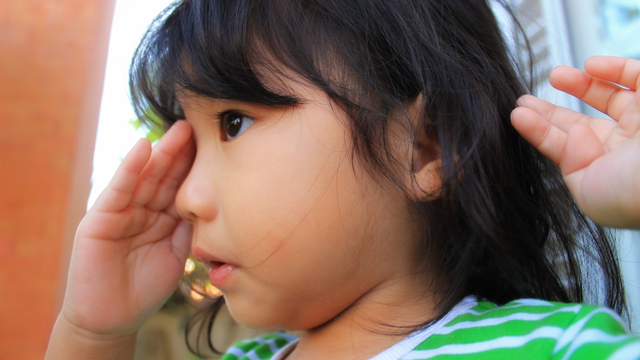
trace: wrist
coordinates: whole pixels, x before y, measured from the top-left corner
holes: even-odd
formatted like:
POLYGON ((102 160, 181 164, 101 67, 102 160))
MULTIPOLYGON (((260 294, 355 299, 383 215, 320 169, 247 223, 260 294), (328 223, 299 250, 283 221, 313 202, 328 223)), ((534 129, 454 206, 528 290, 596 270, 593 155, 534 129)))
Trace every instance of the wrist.
POLYGON ((135 346, 137 335, 137 330, 118 333, 101 334, 92 332, 77 326, 67 319, 64 315, 60 314, 57 319, 54 326, 45 358, 45 360, 67 359, 71 358, 85 360, 133 359, 135 351, 135 346))

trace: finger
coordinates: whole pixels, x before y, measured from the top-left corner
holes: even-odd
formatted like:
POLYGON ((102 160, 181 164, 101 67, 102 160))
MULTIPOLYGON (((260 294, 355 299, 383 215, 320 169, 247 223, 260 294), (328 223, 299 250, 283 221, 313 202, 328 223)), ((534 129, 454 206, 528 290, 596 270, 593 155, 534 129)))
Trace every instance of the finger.
POLYGON ((633 101, 634 93, 608 81, 594 77, 582 71, 566 66, 561 66, 554 69, 550 75, 550 84, 557 89, 573 95, 596 109, 609 115, 614 119, 619 120, 626 106, 633 101))
POLYGON ((174 124, 153 149, 151 157, 142 172, 134 193, 131 203, 140 206, 145 205, 154 197, 160 183, 176 158, 183 153, 188 144, 191 137, 191 128, 189 124, 184 121, 179 121, 174 124))
POLYGON ((608 81, 622 85, 632 90, 636 90, 640 89, 640 61, 632 59, 608 56, 596 56, 588 59, 585 63, 585 68, 586 72, 595 77, 608 81))
MULTIPOLYGON (((188 174, 194 161, 195 153, 195 144, 191 141, 180 156, 174 162, 158 186, 158 188, 153 198, 146 205, 149 209, 158 211, 167 208, 175 199, 176 194, 180 186, 188 174)), ((175 219, 179 218, 176 212, 175 219)))
POLYGON ((165 208, 164 207, 164 212, 169 216, 179 221, 182 221, 181 215, 180 217, 175 201, 170 204, 170 205, 165 208))
POLYGON ((567 138, 567 142, 565 146, 565 153, 560 164, 560 168, 567 187, 576 200, 577 203, 586 214, 592 211, 587 204, 588 197, 583 196, 582 184, 589 165, 598 158, 604 155, 604 148, 593 132, 585 124, 577 124, 570 129, 567 138))
POLYGON ((551 160, 554 164, 559 165, 563 155, 566 139, 566 133, 552 125, 536 112, 526 107, 515 108, 511 115, 512 124, 516 130, 520 133, 522 137, 535 147, 538 151, 551 160))
POLYGON ((517 105, 520 107, 524 107, 530 109, 538 114, 552 125, 565 132, 567 132, 573 124, 580 122, 585 123, 589 123, 591 119, 589 116, 566 108, 557 106, 546 101, 530 95, 524 95, 518 100, 517 105))
POLYGON ((624 114, 620 117, 619 121, 620 127, 624 132, 627 137, 632 137, 640 131, 640 93, 636 93, 635 101, 628 105, 626 109, 624 114))
POLYGON ((125 157, 112 178, 108 185, 96 200, 92 209, 103 212, 117 212, 127 207, 130 202, 141 172, 148 161, 151 153, 151 149, 150 142, 146 139, 140 139, 125 157))
POLYGON ((178 225, 174 231, 171 240, 173 252, 181 263, 184 263, 188 257, 190 253, 190 249, 192 237, 192 226, 186 221, 182 220, 178 225))
MULTIPOLYGON (((596 159, 604 155, 605 151, 604 146, 600 141, 595 133, 587 126, 583 124, 575 124, 570 130, 567 135, 567 140, 565 146, 565 150, 560 165, 561 171, 565 177, 584 169, 588 166, 596 159)), ((579 184, 572 184, 575 186, 579 186, 579 184)))

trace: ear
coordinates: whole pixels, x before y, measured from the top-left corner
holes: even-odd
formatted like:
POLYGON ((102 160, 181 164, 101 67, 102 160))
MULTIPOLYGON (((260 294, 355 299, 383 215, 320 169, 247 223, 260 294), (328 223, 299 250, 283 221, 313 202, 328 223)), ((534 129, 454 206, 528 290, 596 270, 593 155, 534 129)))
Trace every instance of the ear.
POLYGON ((412 155, 411 178, 409 186, 409 195, 412 200, 423 202, 433 200, 439 197, 441 193, 442 183, 442 159, 437 135, 435 129, 430 129, 426 121, 424 113, 422 110, 422 94, 416 100, 412 102, 410 112, 415 131, 415 139, 413 143, 412 155))
POLYGON ((433 200, 439 197, 441 193, 442 181, 442 160, 440 156, 438 142, 430 144, 431 148, 435 147, 435 149, 429 149, 419 145, 415 146, 414 151, 414 163, 412 167, 411 182, 409 190, 412 200, 421 201, 423 202, 433 200))

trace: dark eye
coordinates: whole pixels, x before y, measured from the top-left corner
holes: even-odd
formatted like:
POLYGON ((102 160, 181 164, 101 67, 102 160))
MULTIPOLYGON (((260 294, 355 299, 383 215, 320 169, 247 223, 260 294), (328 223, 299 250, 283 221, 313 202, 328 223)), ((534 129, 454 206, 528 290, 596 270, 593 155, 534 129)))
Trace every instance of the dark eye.
POLYGON ((237 112, 228 112, 223 114, 221 118, 222 125, 223 139, 226 140, 231 140, 238 136, 254 123, 254 120, 249 117, 237 112))

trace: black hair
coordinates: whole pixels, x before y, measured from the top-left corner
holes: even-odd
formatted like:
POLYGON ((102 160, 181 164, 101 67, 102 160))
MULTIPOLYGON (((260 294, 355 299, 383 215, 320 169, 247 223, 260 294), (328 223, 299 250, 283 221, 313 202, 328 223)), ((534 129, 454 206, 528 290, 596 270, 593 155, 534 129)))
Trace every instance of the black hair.
MULTIPOLYGON (((566 302, 584 302, 590 276, 600 275, 607 305, 622 314, 626 309, 622 283, 613 244, 606 231, 586 218, 575 204, 557 168, 517 134, 509 120, 517 99, 530 91, 516 68, 488 0, 183 0, 171 6, 157 18, 137 50, 132 63, 130 81, 133 104, 140 117, 151 112, 161 117, 167 126, 184 117, 176 96, 182 89, 216 99, 231 99, 273 106, 296 106, 301 100, 275 83, 273 78, 304 82, 325 92, 348 115, 354 155, 362 159, 373 176, 388 180, 406 191, 405 166, 394 157, 389 144, 389 127, 395 119, 391 114, 421 96, 419 124, 414 133, 424 132, 435 146, 441 161, 442 188, 435 200, 413 203, 415 212, 424 225, 425 257, 440 259, 441 281, 447 287, 438 305, 441 316, 468 294, 500 304, 519 298, 536 298, 566 302)), ((223 300, 219 298, 204 316, 187 328, 205 333, 210 349, 213 319, 223 300)))

